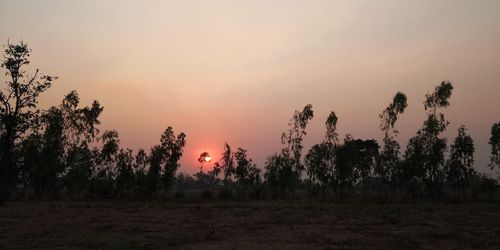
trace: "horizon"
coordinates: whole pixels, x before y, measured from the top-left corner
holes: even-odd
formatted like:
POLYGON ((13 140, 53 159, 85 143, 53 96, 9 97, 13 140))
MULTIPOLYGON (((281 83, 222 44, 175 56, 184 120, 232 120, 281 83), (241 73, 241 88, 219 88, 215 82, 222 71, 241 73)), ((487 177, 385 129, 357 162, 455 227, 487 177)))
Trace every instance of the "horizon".
POLYGON ((450 124, 444 134, 448 139, 448 149, 462 123, 466 126, 476 145, 475 166, 480 172, 495 173, 488 168, 490 128, 498 119, 500 84, 500 2, 434 1, 413 2, 387 1, 374 3, 277 1, 272 3, 262 1, 170 2, 133 2, 111 1, 104 3, 93 1, 70 3, 63 1, 34 2, 28 1, 0 2, 0 39, 3 43, 24 40, 32 49, 30 69, 39 68, 42 73, 59 76, 52 88, 40 97, 40 107, 45 108, 59 104, 67 93, 75 89, 79 94, 82 106, 88 106, 95 98, 104 106, 100 131, 115 129, 119 133, 121 147, 146 150, 159 143, 162 132, 171 125, 176 133, 185 132, 187 142, 179 172, 194 173, 199 169, 198 158, 201 152, 208 151, 215 162, 220 156, 225 142, 246 149, 259 168, 263 169, 266 158, 281 149, 280 137, 293 113, 308 104, 312 104, 315 116, 306 130, 304 156, 312 145, 324 140, 326 116, 333 110, 339 116, 338 131, 341 140, 347 133, 356 138, 375 139, 382 145, 379 115, 399 90, 408 96, 408 108, 398 121, 399 140, 403 150, 408 141, 422 125, 425 117, 424 96, 443 80, 452 81, 454 88, 449 107, 444 112, 450 124))

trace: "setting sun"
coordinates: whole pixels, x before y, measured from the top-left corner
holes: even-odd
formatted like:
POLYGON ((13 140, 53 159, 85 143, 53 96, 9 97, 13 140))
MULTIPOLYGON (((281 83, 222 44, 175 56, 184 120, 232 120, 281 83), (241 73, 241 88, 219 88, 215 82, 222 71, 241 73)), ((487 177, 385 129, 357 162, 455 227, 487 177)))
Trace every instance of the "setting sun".
POLYGON ((205 156, 204 161, 206 162, 210 162, 211 160, 211 156, 205 156))

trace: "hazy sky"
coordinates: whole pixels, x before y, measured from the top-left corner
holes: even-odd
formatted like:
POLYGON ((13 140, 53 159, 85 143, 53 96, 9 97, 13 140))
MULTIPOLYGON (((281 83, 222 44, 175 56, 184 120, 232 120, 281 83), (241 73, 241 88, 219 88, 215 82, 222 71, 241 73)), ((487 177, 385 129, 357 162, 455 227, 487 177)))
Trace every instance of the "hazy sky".
POLYGON ((466 125, 476 144, 476 165, 484 170, 488 162, 489 148, 487 143, 491 125, 500 121, 500 1, 438 1, 382 1, 278 1, 206 1, 100 1, 13 1, 0 0, 0 42, 25 40, 32 48, 32 65, 60 78, 40 100, 43 107, 59 104, 65 94, 77 89, 83 105, 88 105, 96 98, 104 107, 101 130, 115 129, 119 132, 122 146, 137 149, 141 147, 148 149, 159 142, 160 135, 168 125, 187 134, 187 144, 180 171, 193 173, 198 167, 196 159, 205 149, 218 158, 225 140, 234 147, 245 147, 261 168, 268 155, 280 150, 280 136, 293 112, 309 103, 313 105, 314 118, 308 129, 306 147, 323 140, 325 119, 332 109, 339 115, 339 132, 342 137, 348 132, 357 138, 381 138, 378 115, 388 104, 397 91, 403 91, 409 97, 409 107, 399 122, 400 140, 404 145, 422 124, 425 114, 423 107, 423 96, 443 80, 451 80, 455 88, 446 116, 451 122, 446 134, 451 143, 460 124, 466 125))

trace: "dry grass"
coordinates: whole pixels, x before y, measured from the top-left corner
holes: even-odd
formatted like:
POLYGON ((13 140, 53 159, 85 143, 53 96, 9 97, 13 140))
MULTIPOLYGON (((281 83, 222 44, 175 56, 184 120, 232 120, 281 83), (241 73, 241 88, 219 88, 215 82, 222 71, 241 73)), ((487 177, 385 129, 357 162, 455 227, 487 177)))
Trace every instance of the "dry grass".
POLYGON ((58 249, 85 249, 90 248, 109 249, 160 249, 169 248, 194 249, 401 249, 500 249, 500 203, 474 203, 463 204, 435 203, 381 204, 358 203, 308 202, 304 201, 283 202, 275 201, 233 202, 171 202, 167 203, 125 202, 16 202, 0 208, 0 248, 9 249, 43 248, 58 249))

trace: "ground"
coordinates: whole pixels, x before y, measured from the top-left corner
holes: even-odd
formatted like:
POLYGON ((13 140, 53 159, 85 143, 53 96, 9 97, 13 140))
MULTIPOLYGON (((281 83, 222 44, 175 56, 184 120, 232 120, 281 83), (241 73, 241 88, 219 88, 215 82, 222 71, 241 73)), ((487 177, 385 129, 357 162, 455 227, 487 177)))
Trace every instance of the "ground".
POLYGON ((166 248, 183 249, 478 249, 500 249, 500 203, 468 203, 464 204, 428 202, 417 202, 390 204, 381 204, 361 202, 302 201, 260 201, 238 202, 234 201, 156 202, 93 201, 89 202, 12 202, 0 208, 0 249, 48 248, 53 249, 162 249, 166 248))

